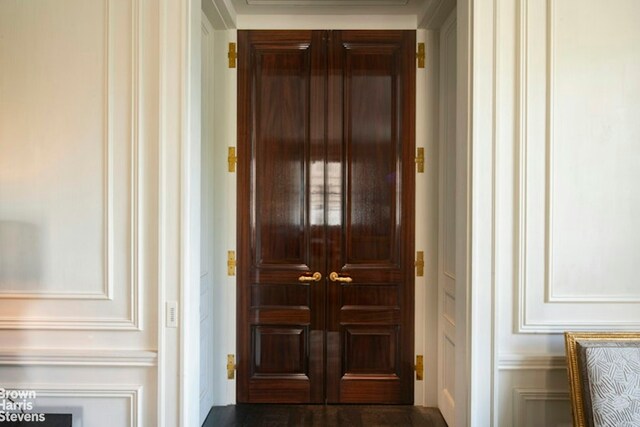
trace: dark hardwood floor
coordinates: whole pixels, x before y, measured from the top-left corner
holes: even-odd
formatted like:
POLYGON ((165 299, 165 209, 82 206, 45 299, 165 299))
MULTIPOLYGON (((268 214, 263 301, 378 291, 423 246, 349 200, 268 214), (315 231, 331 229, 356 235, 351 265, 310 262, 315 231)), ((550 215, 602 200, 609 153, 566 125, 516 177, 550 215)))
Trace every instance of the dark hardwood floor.
POLYGON ((203 427, 309 427, 335 426, 354 427, 407 427, 411 426, 430 427, 448 427, 438 409, 413 406, 387 406, 377 405, 373 406, 357 405, 232 405, 212 408, 205 422, 203 427))

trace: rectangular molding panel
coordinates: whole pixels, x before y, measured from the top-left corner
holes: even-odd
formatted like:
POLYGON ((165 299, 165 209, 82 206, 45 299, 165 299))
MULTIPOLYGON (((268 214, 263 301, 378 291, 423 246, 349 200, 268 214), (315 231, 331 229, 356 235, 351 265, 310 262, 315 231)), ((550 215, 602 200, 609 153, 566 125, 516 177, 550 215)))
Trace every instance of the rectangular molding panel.
POLYGON ((640 5, 631 1, 623 1, 624 8, 589 2, 548 0, 544 2, 522 0, 520 6, 520 43, 518 57, 520 68, 520 109, 518 231, 518 332, 560 332, 569 329, 637 329, 640 297, 636 267, 640 263, 638 215, 640 195, 636 182, 640 177, 637 167, 640 151, 636 142, 640 134, 637 100, 640 95, 640 85, 633 76, 640 72, 640 53, 635 47, 640 41, 634 18, 640 13, 640 5), (585 22, 594 19, 599 23, 595 27, 585 22))

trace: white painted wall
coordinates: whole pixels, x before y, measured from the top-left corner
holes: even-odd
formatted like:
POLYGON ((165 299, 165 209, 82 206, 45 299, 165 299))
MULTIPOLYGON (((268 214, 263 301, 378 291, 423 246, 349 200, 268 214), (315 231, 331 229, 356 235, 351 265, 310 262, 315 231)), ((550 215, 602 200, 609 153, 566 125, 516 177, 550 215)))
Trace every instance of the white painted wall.
POLYGON ((74 425, 102 425, 143 426, 156 424, 157 306, 157 117, 158 5, 151 2, 103 0, 45 0, 37 2, 6 1, 0 2, 0 210, 0 386, 33 389, 39 394, 34 407, 55 412, 74 412, 74 425))
MULTIPOLYGON (((0 138, 3 260, 0 311, 2 379, 15 386, 34 386, 55 406, 67 401, 90 409, 96 399, 131 426, 155 423, 157 390, 159 425, 188 425, 197 412, 198 310, 190 310, 198 300, 199 166, 199 78, 199 10, 190 2, 65 2, 64 8, 50 2, 2 2, 0 138), (164 301, 180 301, 181 330, 164 329, 164 301), (92 182, 103 182, 102 195, 87 190, 92 182), (38 230, 54 230, 40 239, 38 230), (41 255, 26 258, 18 250, 41 255), (28 220, 35 228, 14 223, 28 220)), ((456 376, 457 416, 476 425, 536 425, 541 413, 547 426, 569 422, 561 333, 562 329, 637 328, 638 294, 632 282, 636 257, 638 195, 634 186, 637 136, 638 55, 637 4, 627 0, 612 6, 574 1, 478 0, 458 3, 458 121, 456 247, 457 347, 456 366, 465 368, 456 376), (472 378, 468 396, 463 383, 472 378)), ((234 347, 234 304, 219 307, 221 356, 234 347)), ((233 141, 234 120, 221 119, 229 134, 222 140, 233 141)), ((221 287, 224 302, 235 301, 232 289, 221 287)), ((95 411, 86 410, 86 423, 99 424, 95 411)), ((234 382, 219 381, 228 399, 234 382)), ((383 26, 381 22, 362 17, 366 25, 383 26)), ((427 332, 416 339, 427 349, 427 332)), ((317 29, 320 17, 304 25, 317 29)))
POLYGON ((35 389, 40 395, 35 407, 54 412, 74 412, 74 425, 101 426, 192 426, 198 423, 199 317, 197 306, 199 301, 200 249, 200 2, 195 0, 124 1, 120 0, 47 0, 28 2, 12 1, 0 2, 0 228, 0 386, 35 389), (178 328, 166 328, 165 301, 177 301, 178 328))
MULTIPOLYGON (((571 426, 562 332, 567 330, 638 329, 640 308, 635 267, 640 256, 640 191, 637 186, 640 155, 640 84, 636 76, 640 75, 640 29, 636 24, 640 16, 640 4, 632 0, 609 2, 562 0, 501 0, 475 3, 474 52, 474 76, 485 84, 474 84, 474 187, 489 197, 476 205, 477 219, 487 214, 484 229, 474 229, 473 244, 490 250, 475 253, 473 268, 489 280, 476 280, 477 292, 490 296, 486 306, 495 308, 481 311, 482 322, 490 315, 489 331, 493 331, 479 354, 490 361, 494 390, 480 401, 493 412, 491 426, 571 426)), ((490 425, 481 416, 474 425, 490 425)))

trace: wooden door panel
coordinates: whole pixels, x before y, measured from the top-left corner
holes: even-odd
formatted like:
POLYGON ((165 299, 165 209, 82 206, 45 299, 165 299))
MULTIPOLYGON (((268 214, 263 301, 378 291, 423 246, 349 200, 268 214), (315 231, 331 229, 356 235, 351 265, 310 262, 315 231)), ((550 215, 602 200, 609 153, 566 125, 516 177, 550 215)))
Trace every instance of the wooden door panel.
POLYGON ((342 31, 332 33, 329 52, 328 123, 328 164, 340 166, 327 168, 328 210, 341 206, 341 215, 330 218, 328 225, 328 271, 350 278, 351 282, 329 282, 327 286, 327 396, 330 403, 413 403, 413 324, 414 180, 415 44, 415 33, 410 31, 342 31))
POLYGON ((252 175, 252 205, 258 208, 250 212, 255 243, 252 263, 256 270, 267 268, 309 268, 310 260, 309 246, 310 240, 310 229, 307 225, 308 215, 308 192, 304 185, 308 181, 309 117, 310 77, 310 42, 291 45, 269 45, 253 44, 251 52, 254 79, 252 93, 255 108, 252 119, 255 124, 252 145, 255 171, 252 175))
POLYGON ((325 270, 324 191, 324 103, 326 62, 324 58, 323 32, 301 31, 239 31, 238 101, 238 265, 238 402, 290 402, 303 403, 322 402, 324 398, 324 281, 300 282, 299 277, 325 270))
POLYGON ((398 205, 400 176, 401 172, 397 161, 400 143, 398 136, 397 107, 399 93, 397 89, 398 77, 394 71, 400 51, 398 45, 371 45, 352 43, 343 43, 343 56, 344 93, 343 114, 344 126, 343 141, 345 152, 343 168, 345 172, 345 184, 344 264, 351 266, 362 264, 377 264, 376 268, 398 268, 398 237, 396 233, 399 220, 396 216, 396 209, 398 205))
POLYGON ((397 379, 387 379, 383 378, 369 377, 364 388, 362 383, 357 381, 352 381, 346 380, 341 383, 340 390, 341 400, 344 402, 354 403, 355 402, 359 403, 388 404, 397 404, 398 396, 403 394, 402 385, 397 379))
POLYGON ((400 299, 399 293, 399 289, 397 285, 382 285, 378 284, 374 286, 366 285, 356 285, 352 284, 349 286, 343 286, 341 289, 341 296, 343 307, 356 306, 377 306, 398 307, 400 299))
POLYGON ((238 402, 315 403, 413 403, 413 285, 414 192, 415 31, 239 31, 238 94, 238 402), (351 278, 350 283, 327 279, 332 272, 351 278), (313 272, 323 275, 318 282, 305 281, 313 272))
POLYGON ((394 326, 372 326, 355 325, 343 327, 344 347, 344 375, 375 374, 399 377, 399 355, 398 328, 394 326))
POLYGON ((310 298, 309 287, 306 285, 287 285, 289 286, 277 285, 262 284, 251 286, 251 294, 250 307, 273 306, 310 306, 310 298))
POLYGON ((280 375, 307 375, 307 361, 308 327, 266 326, 252 327, 252 346, 253 350, 252 367, 253 377, 280 375))

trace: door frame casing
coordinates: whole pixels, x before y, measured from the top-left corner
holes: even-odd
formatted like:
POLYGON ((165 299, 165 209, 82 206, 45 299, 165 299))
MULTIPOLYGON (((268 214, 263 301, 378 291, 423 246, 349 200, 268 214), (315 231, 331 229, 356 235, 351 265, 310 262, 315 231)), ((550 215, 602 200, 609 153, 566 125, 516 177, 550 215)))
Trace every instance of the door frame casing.
MULTIPOLYGON (((493 308, 481 295, 485 293, 493 300, 492 280, 487 280, 487 271, 492 271, 492 251, 479 254, 476 246, 474 265, 484 264, 483 278, 476 277, 472 286, 470 264, 472 239, 486 248, 491 246, 492 239, 485 234, 478 237, 472 233, 472 222, 481 227, 482 222, 476 219, 471 204, 472 162, 476 174, 482 172, 490 174, 493 169, 493 138, 490 129, 495 114, 489 106, 493 105, 493 94, 480 88, 491 88, 493 83, 493 66, 485 67, 482 77, 476 76, 476 70, 494 59, 495 3, 487 0, 458 0, 458 81, 463 82, 458 89, 458 122, 460 150, 457 160, 458 182, 462 182, 458 199, 459 214, 456 220, 458 256, 456 275, 459 279, 457 294, 460 301, 456 313, 456 322, 459 326, 458 334, 459 350, 456 357, 456 366, 460 367, 456 383, 456 418, 465 421, 459 425, 492 425, 486 410, 494 410, 494 391, 487 393, 486 385, 491 384, 496 372, 494 355, 493 308), (471 347, 471 320, 473 314, 474 329, 488 331, 486 335, 474 337, 471 347), (474 10, 482 6, 483 17, 474 17, 474 10), (482 132, 473 132, 472 124, 483 125, 482 132), (485 113, 483 117, 472 117, 472 112, 481 112, 480 105, 485 113), (490 54, 488 58, 481 58, 481 52, 490 54), (483 36, 479 39, 475 38, 476 33, 483 36), (483 366, 479 362, 490 362, 483 366), (473 355, 476 363, 471 363, 473 355)), ((252 23, 264 29, 317 28, 319 22, 329 22, 342 29, 360 29, 366 27, 389 28, 389 21, 383 15, 362 15, 333 20, 315 16, 299 16, 292 20, 290 15, 270 15, 269 19, 248 21, 244 16, 238 17, 228 0, 212 0, 223 19, 232 39, 236 39, 234 28, 248 28, 252 23)), ((174 339, 160 327, 158 349, 159 357, 158 392, 166 406, 158 413, 160 423, 164 414, 185 413, 184 393, 197 396, 197 384, 191 391, 176 387, 172 393, 172 384, 166 380, 177 374, 182 378, 187 377, 194 363, 193 354, 183 352, 176 358, 167 352, 167 341, 174 339)), ((164 41, 170 39, 167 34, 181 34, 175 38, 186 41, 180 45, 193 55, 181 55, 174 49, 163 55, 162 66, 168 69, 188 70, 198 59, 198 49, 193 49, 187 36, 189 21, 188 14, 180 14, 182 6, 176 6, 177 13, 161 13, 162 21, 169 17, 186 25, 162 29, 164 41)), ((158 304, 159 313, 163 312, 167 294, 178 295, 183 286, 197 286, 186 280, 176 282, 172 279, 165 285, 161 282, 158 304)), ((484 183, 481 189, 474 185, 474 200, 485 213, 494 197, 493 187, 484 183)), ((179 245, 180 238, 171 232, 171 226, 166 221, 159 226, 167 241, 164 245, 168 247, 179 245)), ((175 107, 176 115, 166 117, 186 117, 194 112, 191 103, 178 102, 175 107)), ((416 29, 415 19, 391 22, 395 29, 416 29)), ((171 127, 164 123, 160 131, 160 140, 167 138, 165 145, 173 140, 171 127)), ((198 311, 199 301, 185 301, 184 309, 194 312, 198 311)), ((170 171, 171 176, 181 176, 180 180, 190 179, 187 171, 178 167, 177 175, 170 171)), ((177 138, 179 147, 189 146, 189 138, 181 136, 177 138)), ((172 277, 173 271, 159 268, 160 277, 172 277)), ((416 342, 420 342, 426 331, 416 328, 416 342)), ((185 77, 178 72, 168 76, 183 83, 185 77)), ((161 103, 170 104, 169 94, 161 92, 161 103)), ((187 204, 183 199, 174 198, 183 212, 187 204)), ((188 328, 181 322, 178 331, 183 335, 188 328)), ((180 0, 181 5, 190 2, 196 4, 195 0, 180 0)), ((195 340, 198 334, 190 333, 190 339, 195 340)), ((231 391, 226 401, 234 401, 231 391)), ((235 328, 229 324, 229 334, 235 328)), ((162 327, 163 316, 158 316, 162 327)), ((176 157, 174 163, 182 163, 176 157)), ((171 2, 164 0, 165 7, 171 2)), ((183 223, 182 230, 187 228, 183 223)))

